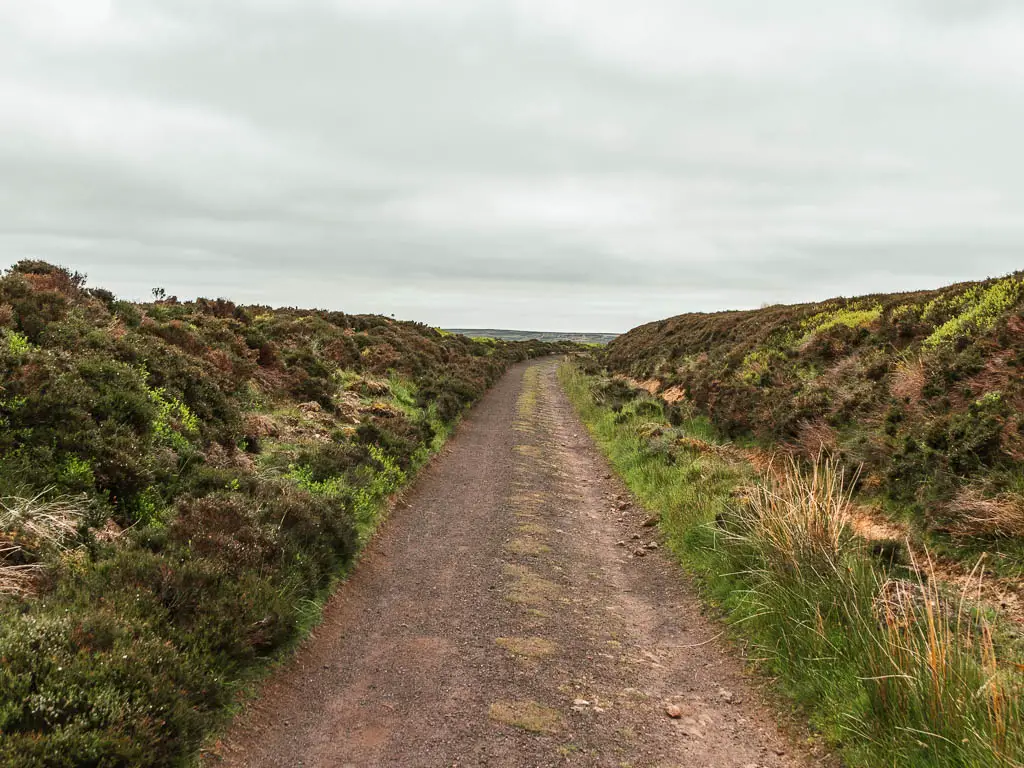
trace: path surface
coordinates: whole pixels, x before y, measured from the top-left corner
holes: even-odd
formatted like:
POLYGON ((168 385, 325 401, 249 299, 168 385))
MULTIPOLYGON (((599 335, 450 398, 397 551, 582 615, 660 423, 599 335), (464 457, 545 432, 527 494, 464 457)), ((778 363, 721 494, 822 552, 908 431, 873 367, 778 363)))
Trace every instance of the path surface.
POLYGON ((603 766, 646 768, 775 768, 813 764, 779 733, 773 716, 741 674, 739 665, 715 638, 720 629, 707 620, 673 564, 654 547, 638 558, 633 551, 656 540, 656 529, 642 527, 646 514, 632 507, 557 384, 554 361, 515 367, 476 407, 442 455, 429 467, 368 549, 356 572, 330 603, 323 623, 293 662, 265 685, 261 695, 237 720, 210 765, 339 768, 603 766), (678 720, 665 714, 669 703, 680 708, 678 720))

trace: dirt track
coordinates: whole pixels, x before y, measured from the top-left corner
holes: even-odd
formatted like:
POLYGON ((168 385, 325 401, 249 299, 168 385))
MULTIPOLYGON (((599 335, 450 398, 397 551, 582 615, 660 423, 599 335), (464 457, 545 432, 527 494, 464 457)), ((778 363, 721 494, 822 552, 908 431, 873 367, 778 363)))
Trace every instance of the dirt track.
POLYGON ((340 768, 447 766, 620 766, 672 768, 758 768, 813 765, 778 732, 775 719, 743 676, 674 566, 655 548, 656 529, 642 527, 646 515, 629 504, 558 386, 552 361, 514 368, 478 405, 445 451, 425 473, 371 545, 355 573, 331 602, 320 628, 289 665, 265 685, 260 697, 241 715, 208 765, 340 768), (665 714, 669 704, 679 707, 678 719, 665 714))

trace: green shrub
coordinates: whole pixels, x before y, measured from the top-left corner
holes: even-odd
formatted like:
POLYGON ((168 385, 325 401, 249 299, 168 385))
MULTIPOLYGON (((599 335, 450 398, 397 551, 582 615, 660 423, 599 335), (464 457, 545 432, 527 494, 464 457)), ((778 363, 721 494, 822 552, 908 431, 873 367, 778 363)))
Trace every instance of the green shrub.
POLYGON ((1019 303, 1024 296, 1024 278, 1008 277, 996 282, 983 292, 975 291, 965 294, 963 304, 965 308, 957 315, 939 326, 924 342, 925 347, 933 347, 950 342, 965 334, 972 333, 980 334, 988 332, 1007 311, 1019 303))
POLYGON ((20 541, 19 549, 0 552, 0 565, 32 566, 0 606, 0 763, 13 766, 178 766, 186 763, 233 699, 237 686, 311 625, 311 612, 375 529, 386 503, 446 437, 459 416, 511 362, 552 351, 547 345, 495 343, 485 351, 460 336, 443 337, 422 325, 336 312, 238 306, 225 299, 180 302, 172 297, 144 305, 117 300, 108 291, 84 288, 84 276, 40 262, 25 261, 0 278, 0 496, 52 503, 74 498, 66 543, 43 546, 36 530, 0 515, 0 538, 20 541), (378 404, 358 413, 349 399, 338 409, 344 384, 359 380, 378 404), (396 371, 386 384, 371 383, 361 375, 365 360, 375 368, 396 371))

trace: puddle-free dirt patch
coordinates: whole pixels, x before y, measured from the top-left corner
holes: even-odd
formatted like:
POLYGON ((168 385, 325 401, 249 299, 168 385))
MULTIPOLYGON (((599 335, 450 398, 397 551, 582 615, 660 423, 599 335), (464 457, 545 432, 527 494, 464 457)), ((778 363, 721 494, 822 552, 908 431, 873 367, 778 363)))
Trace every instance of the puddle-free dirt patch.
POLYGON ((495 640, 496 644, 514 655, 532 658, 540 658, 554 654, 557 647, 551 642, 543 638, 537 637, 500 637, 495 640))
POLYGON ((564 723, 560 714, 555 710, 532 701, 500 701, 491 705, 489 709, 489 717, 496 722, 517 727, 533 733, 550 734, 556 733, 562 728, 564 723))

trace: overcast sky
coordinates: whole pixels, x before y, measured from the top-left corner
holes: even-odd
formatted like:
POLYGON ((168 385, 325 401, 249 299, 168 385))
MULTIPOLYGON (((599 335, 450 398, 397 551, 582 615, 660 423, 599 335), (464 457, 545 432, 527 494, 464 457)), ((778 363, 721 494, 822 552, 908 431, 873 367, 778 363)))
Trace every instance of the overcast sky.
POLYGON ((157 285, 182 298, 224 296, 240 301, 384 313, 444 326, 616 331, 681 312, 919 288, 1024 268, 1024 5, 1020 0, 629 0, 0 0, 0 262, 40 257, 78 269, 122 297, 143 298, 157 285))

